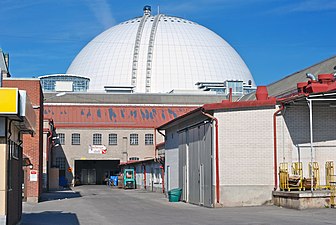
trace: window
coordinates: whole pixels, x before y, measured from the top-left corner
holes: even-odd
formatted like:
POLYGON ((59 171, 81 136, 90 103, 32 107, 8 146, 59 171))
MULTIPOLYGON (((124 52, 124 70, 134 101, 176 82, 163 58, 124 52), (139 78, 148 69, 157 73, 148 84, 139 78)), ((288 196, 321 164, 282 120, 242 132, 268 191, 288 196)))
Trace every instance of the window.
POLYGON ((130 134, 130 145, 138 145, 138 134, 130 134))
POLYGON ((93 145, 101 145, 102 143, 102 134, 95 133, 97 134, 93 134, 93 145))
POLYGON ((117 145, 117 134, 109 134, 109 145, 117 145))
POLYGON ((59 144, 64 145, 65 143, 65 134, 63 133, 59 133, 58 136, 59 140, 59 144))
POLYGON ((60 169, 61 170, 65 170, 65 158, 63 157, 57 157, 56 160, 56 167, 60 169))
POLYGON ((145 145, 153 145, 153 134, 145 134, 145 145))
POLYGON ((73 132, 71 141, 72 145, 80 145, 80 134, 78 133, 74 133, 73 132))

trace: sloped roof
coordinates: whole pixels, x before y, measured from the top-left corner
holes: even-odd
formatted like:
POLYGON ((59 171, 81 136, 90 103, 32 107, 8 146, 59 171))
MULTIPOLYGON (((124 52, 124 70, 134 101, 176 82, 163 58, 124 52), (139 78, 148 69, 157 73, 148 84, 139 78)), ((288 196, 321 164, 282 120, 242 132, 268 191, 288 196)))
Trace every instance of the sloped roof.
POLYGON ((4 52, 3 53, 2 49, 0 49, 0 66, 1 70, 3 70, 7 73, 9 73, 8 68, 6 64, 4 52))
POLYGON ((220 102, 227 97, 222 95, 198 94, 191 95, 189 94, 177 94, 157 93, 153 94, 137 93, 128 94, 114 93, 97 93, 75 92, 67 92, 66 94, 56 98, 57 92, 50 92, 52 93, 45 92, 44 95, 45 99, 45 103, 66 104, 72 104, 76 103, 81 104, 118 104, 127 105, 131 104, 144 105, 162 104, 167 105, 200 106, 206 103, 220 102))
MULTIPOLYGON (((296 92, 297 88, 297 83, 301 82, 305 82, 309 80, 310 79, 306 78, 306 73, 311 73, 317 76, 319 74, 333 73, 335 72, 334 68, 336 65, 336 56, 327 59, 323 61, 301 70, 283 78, 278 81, 275 82, 268 85, 267 86, 269 96, 278 97, 282 97, 293 93, 296 92)), ((242 98, 241 97, 240 101, 254 100, 255 99, 255 95, 256 94, 253 93, 246 95, 242 98)))
POLYGON ((180 107, 176 106, 172 107, 164 106, 108 106, 86 105, 44 105, 44 117, 53 118, 56 127, 64 127, 73 128, 86 127, 88 128, 93 127, 97 128, 101 127, 126 128, 124 127, 133 128, 155 128, 196 108, 194 107, 180 107))

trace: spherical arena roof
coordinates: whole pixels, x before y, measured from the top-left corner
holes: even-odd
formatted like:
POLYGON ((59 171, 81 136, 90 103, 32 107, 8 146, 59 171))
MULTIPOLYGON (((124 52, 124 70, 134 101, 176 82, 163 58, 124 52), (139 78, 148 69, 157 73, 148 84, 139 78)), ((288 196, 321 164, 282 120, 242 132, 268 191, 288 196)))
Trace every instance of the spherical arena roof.
POLYGON ((134 92, 151 93, 164 93, 174 90, 196 90, 196 82, 223 82, 227 80, 242 80, 247 83, 250 79, 254 87, 254 80, 247 66, 235 50, 222 38, 210 30, 196 23, 177 17, 160 14, 150 16, 150 8, 145 7, 143 16, 123 22, 103 32, 86 45, 75 58, 66 73, 85 76, 90 78, 90 91, 104 91, 104 86, 134 86, 134 92))

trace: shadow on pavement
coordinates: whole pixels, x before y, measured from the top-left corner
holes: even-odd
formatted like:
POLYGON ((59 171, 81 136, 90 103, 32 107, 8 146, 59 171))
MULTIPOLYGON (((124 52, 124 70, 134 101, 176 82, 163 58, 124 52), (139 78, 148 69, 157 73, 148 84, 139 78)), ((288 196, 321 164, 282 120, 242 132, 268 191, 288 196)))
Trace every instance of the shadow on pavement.
POLYGON ((33 213, 23 213, 22 215, 22 219, 20 225, 78 225, 80 224, 78 220, 77 215, 73 213, 64 213, 61 211, 43 211, 45 212, 33 213))
POLYGON ((41 195, 40 202, 50 201, 57 200, 66 199, 77 198, 82 197, 80 193, 81 192, 76 192, 71 190, 68 190, 64 191, 56 191, 44 193, 41 195))

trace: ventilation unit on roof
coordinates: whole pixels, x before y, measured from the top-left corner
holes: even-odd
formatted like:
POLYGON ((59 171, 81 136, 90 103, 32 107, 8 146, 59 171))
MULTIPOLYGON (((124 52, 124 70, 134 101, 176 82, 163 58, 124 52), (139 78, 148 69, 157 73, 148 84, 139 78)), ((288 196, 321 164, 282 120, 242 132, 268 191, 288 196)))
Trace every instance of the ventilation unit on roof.
POLYGON ((151 6, 146 5, 145 7, 144 5, 143 12, 144 10, 144 15, 150 15, 151 13, 151 6))

